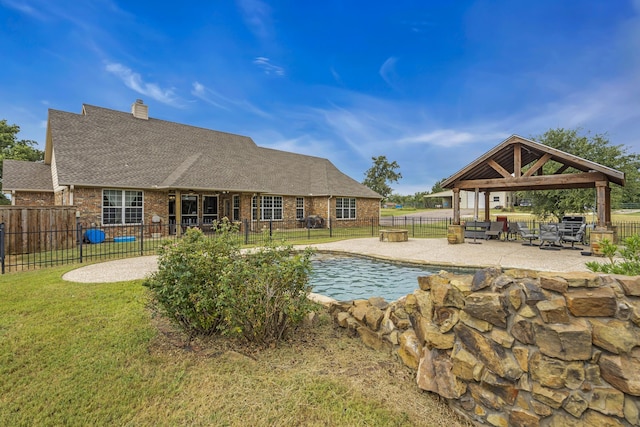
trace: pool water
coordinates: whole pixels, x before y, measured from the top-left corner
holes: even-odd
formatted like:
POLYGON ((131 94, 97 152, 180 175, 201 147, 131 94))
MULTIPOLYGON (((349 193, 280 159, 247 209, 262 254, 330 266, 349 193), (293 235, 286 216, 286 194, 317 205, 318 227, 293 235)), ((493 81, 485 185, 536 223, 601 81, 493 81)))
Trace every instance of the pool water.
POLYGON ((312 258, 312 270, 310 278, 312 292, 324 295, 340 301, 345 301, 355 299, 365 299, 376 296, 381 297, 390 302, 412 293, 419 288, 417 278, 434 274, 443 269, 435 267, 396 263, 372 259, 363 257, 316 253, 312 258))

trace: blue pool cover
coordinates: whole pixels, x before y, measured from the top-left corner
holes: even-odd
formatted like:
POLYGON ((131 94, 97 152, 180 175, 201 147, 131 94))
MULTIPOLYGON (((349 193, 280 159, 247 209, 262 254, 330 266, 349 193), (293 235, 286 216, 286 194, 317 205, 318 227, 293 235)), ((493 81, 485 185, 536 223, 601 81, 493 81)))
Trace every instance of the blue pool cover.
POLYGON ((135 236, 119 236, 121 237, 116 237, 114 238, 114 242, 128 242, 135 241, 135 236))
POLYGON ((88 229, 85 233, 85 238, 88 242, 93 244, 102 243, 105 239, 105 235, 104 231, 97 229, 88 229))

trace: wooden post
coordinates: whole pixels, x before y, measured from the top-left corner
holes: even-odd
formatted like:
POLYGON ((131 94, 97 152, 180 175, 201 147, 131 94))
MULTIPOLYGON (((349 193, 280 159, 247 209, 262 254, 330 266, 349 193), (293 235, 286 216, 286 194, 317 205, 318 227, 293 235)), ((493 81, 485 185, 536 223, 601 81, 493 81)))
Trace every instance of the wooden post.
POLYGON ((608 227, 612 226, 611 225, 611 212, 610 187, 607 181, 607 184, 605 188, 605 225, 608 227))
POLYGON ((181 224, 182 220, 181 215, 181 192, 180 190, 176 190, 175 195, 175 207, 176 229, 176 237, 180 237, 182 233, 181 224))
POLYGON ((597 227, 601 227, 603 228, 610 224, 610 190, 607 181, 597 181, 596 184, 596 189, 597 195, 596 199, 597 209, 597 227))
POLYGON ((479 188, 476 187, 474 193, 474 221, 478 221, 479 219, 479 188))
POLYGON ((484 213, 485 213, 484 217, 484 221, 490 221, 490 202, 489 204, 490 196, 490 192, 487 190, 485 190, 484 195, 485 204, 484 213))

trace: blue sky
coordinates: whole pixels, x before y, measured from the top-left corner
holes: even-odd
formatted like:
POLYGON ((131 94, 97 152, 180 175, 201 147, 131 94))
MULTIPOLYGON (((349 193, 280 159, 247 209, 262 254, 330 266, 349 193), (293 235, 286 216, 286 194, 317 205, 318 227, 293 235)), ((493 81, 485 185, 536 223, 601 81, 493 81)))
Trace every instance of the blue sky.
POLYGON ((409 194, 429 190, 436 181, 451 175, 512 134, 535 138, 551 128, 579 128, 596 133, 607 133, 612 143, 625 145, 633 152, 640 153, 640 0, 592 0, 362 1, 326 0, 321 2, 248 0, 200 2, 132 1, 0 0, 0 117, 21 126, 20 139, 35 139, 43 148, 48 108, 80 113, 83 102, 126 112, 137 98, 145 100, 151 117, 250 136, 258 145, 327 158, 351 177, 361 182, 375 155, 398 161, 403 178, 392 186, 397 194, 409 194))

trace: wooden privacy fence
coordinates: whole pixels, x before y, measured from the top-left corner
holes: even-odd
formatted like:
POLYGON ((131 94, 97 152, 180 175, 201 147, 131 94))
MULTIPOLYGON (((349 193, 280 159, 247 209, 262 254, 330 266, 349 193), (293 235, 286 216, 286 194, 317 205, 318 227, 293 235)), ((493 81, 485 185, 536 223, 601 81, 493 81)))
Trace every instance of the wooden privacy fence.
POLYGON ((0 223, 4 223, 4 247, 6 255, 14 255, 72 248, 76 246, 76 208, 68 206, 60 207, 36 207, 0 206, 0 223))

